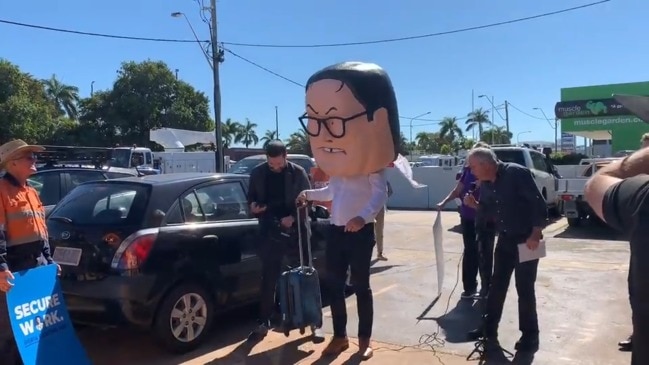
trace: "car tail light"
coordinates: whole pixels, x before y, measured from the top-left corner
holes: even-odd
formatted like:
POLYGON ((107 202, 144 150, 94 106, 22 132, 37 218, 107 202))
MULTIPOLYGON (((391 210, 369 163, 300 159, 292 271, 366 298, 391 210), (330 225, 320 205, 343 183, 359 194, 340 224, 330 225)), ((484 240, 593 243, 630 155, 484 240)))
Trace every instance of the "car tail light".
POLYGON ((572 195, 561 195, 561 200, 566 201, 570 201, 574 200, 574 196, 572 195))
POLYGON ((157 228, 141 230, 126 238, 120 245, 114 255, 111 265, 112 269, 125 270, 130 270, 139 269, 147 258, 156 240, 158 232, 157 228))

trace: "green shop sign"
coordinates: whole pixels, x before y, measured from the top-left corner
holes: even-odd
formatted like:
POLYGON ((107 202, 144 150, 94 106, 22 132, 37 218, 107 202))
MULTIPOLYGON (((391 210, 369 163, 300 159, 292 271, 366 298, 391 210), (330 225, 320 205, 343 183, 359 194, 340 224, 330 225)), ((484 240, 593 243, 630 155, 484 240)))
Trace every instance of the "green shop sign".
POLYGON ((632 114, 614 99, 612 97, 607 99, 583 100, 558 102, 555 106, 555 114, 557 118, 562 119, 586 117, 609 116, 630 115, 632 114))
POLYGON ((592 117, 563 119, 561 121, 561 127, 562 131, 588 131, 607 130, 616 129, 616 126, 627 125, 644 124, 644 122, 638 118, 628 115, 623 116, 592 117))

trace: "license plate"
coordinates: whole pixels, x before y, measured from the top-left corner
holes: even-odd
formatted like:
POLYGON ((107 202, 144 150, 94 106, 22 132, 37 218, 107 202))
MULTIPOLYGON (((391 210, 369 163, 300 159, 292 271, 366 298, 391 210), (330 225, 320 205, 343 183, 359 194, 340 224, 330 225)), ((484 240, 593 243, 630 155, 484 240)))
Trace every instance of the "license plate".
POLYGON ((53 256, 53 260, 57 263, 61 265, 78 266, 81 258, 82 253, 82 249, 77 248, 63 247, 56 247, 53 256))

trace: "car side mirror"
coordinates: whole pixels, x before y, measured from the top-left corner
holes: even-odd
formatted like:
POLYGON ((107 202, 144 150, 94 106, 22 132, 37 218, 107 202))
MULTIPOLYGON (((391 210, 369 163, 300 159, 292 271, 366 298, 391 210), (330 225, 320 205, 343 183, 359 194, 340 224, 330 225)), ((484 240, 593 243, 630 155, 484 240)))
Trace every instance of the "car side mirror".
POLYGON ((323 206, 319 205, 314 206, 314 211, 313 215, 315 218, 322 219, 326 219, 330 218, 330 214, 327 208, 323 206))

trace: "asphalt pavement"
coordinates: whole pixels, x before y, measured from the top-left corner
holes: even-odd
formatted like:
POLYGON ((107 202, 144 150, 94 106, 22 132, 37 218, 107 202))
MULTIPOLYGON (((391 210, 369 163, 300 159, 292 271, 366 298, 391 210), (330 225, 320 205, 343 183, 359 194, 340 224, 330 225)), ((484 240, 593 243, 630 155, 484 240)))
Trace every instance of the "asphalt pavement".
MULTIPOLYGON (((375 356, 366 364, 462 364, 479 362, 466 359, 475 346, 466 340, 466 333, 479 323, 481 302, 460 300, 461 284, 458 275, 462 248, 458 213, 443 211, 445 276, 441 297, 437 298, 438 288, 431 226, 437 212, 403 211, 389 211, 386 216, 385 233, 385 254, 390 260, 375 262, 371 269, 375 308, 374 337, 375 356)), ((532 357, 518 357, 516 364, 571 364, 605 365, 630 363, 630 354, 618 351, 617 342, 628 335, 631 330, 627 288, 628 244, 606 229, 594 227, 569 228, 564 219, 551 223, 544 231, 549 255, 541 260, 537 282, 537 301, 541 330, 541 349, 532 357)), ((129 365, 266 364, 279 365, 302 364, 359 364, 354 355, 356 339, 349 351, 334 359, 318 359, 323 345, 315 345, 295 333, 288 338, 273 332, 261 343, 250 348, 243 340, 253 325, 254 308, 245 308, 217 321, 211 340, 198 350, 182 356, 170 355, 153 343, 150 335, 126 329, 103 330, 88 328, 80 330, 79 335, 95 365, 114 364, 129 365)), ((512 280, 500 329, 501 346, 512 352, 515 341, 519 338, 516 293, 512 280)), ((348 328, 350 336, 355 336, 357 325, 355 297, 348 298, 349 321, 348 328)), ((331 333, 329 310, 325 308, 325 332, 331 333)), ((511 363, 509 359, 488 364, 511 363)))

